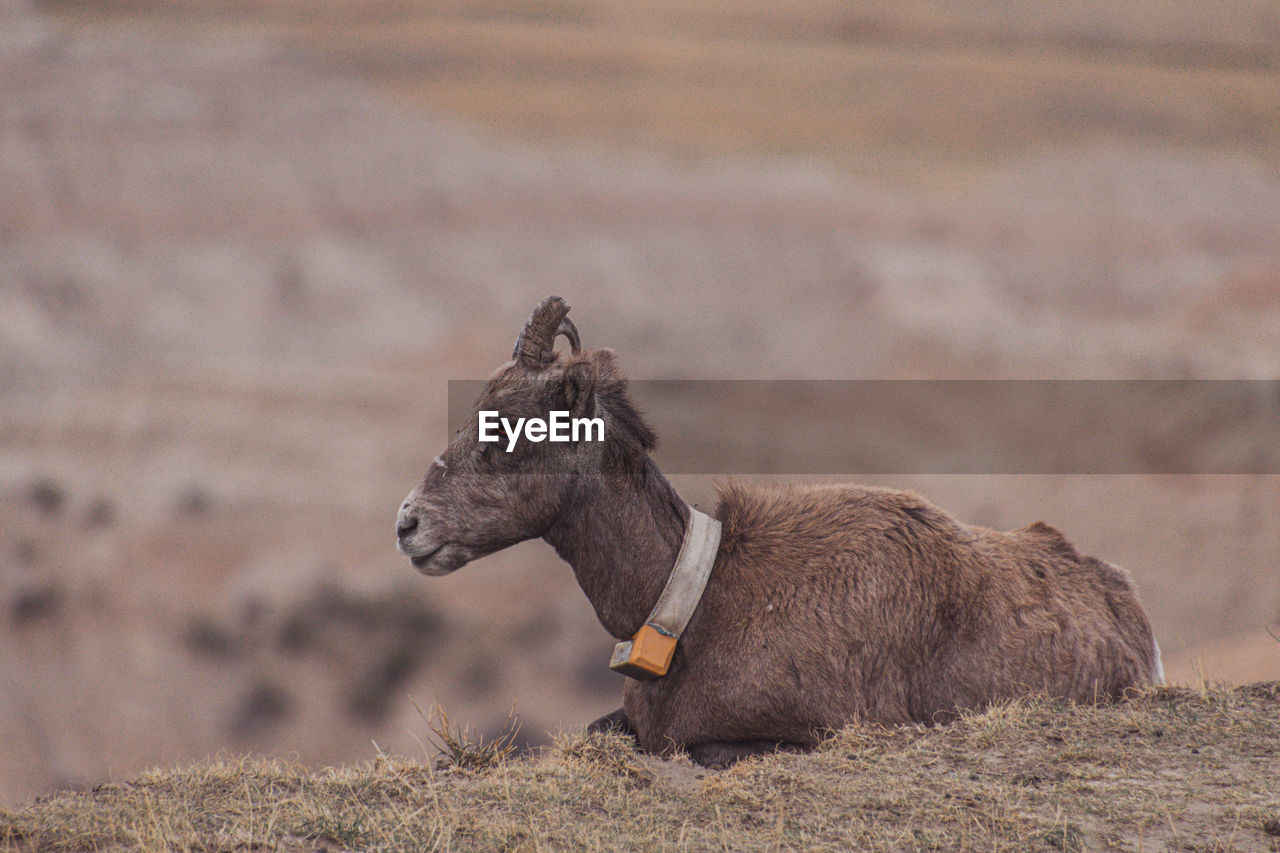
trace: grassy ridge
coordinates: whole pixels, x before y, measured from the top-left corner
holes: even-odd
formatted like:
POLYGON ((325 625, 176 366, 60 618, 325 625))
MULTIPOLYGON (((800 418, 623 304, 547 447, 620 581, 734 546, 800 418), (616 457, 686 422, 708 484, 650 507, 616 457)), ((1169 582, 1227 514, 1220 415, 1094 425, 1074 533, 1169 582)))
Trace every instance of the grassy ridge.
POLYGON ((665 761, 638 754, 622 738, 565 736, 553 747, 524 757, 498 758, 481 768, 441 767, 380 755, 363 766, 311 772, 287 763, 246 757, 149 772, 132 781, 55 795, 15 812, 0 811, 0 850, 53 850, 614 849, 1117 850, 1278 850, 1280 838, 1280 682, 1229 690, 1160 689, 1109 707, 1080 707, 1041 699, 1014 702, 942 727, 884 729, 856 725, 834 735, 816 753, 752 759, 724 772, 704 771, 681 757, 665 761))

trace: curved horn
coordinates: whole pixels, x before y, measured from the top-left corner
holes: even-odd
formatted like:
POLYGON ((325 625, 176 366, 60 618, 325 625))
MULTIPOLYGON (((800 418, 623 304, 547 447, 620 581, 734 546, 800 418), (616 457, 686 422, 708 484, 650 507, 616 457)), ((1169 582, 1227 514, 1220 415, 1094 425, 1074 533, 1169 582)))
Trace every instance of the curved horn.
POLYGON ((581 349, 580 341, 577 329, 569 318, 566 316, 561 319, 556 335, 564 335, 570 343, 572 353, 576 354, 580 353, 581 349))
POLYGON ((576 330, 566 316, 571 306, 560 296, 549 296, 536 306, 516 341, 512 357, 533 369, 541 369, 554 361, 554 340, 557 335, 563 333, 568 337, 574 352, 578 351, 576 330))

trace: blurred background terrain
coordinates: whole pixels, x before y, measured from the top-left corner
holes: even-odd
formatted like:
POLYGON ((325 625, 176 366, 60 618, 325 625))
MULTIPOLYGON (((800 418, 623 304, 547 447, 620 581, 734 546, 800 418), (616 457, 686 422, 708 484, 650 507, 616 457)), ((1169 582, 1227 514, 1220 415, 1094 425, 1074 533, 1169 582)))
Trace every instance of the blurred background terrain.
MULTIPOLYGON (((394 511, 446 440, 447 380, 481 378, 505 359, 530 308, 549 292, 566 296, 587 346, 612 345, 634 378, 1280 378, 1280 12, 1272 0, 838 3, 819 0, 789 9, 753 0, 682 4, 661 0, 225 0, 133 2, 0 0, 0 801, 223 751, 294 755, 313 765, 423 750, 433 700, 482 731, 499 728, 515 702, 530 744, 617 707, 621 681, 605 669, 612 643, 549 546, 528 542, 441 579, 420 578, 393 548, 394 511)), ((868 478, 922 492, 966 521, 1008 529, 1044 519, 1083 550, 1125 565, 1138 582, 1175 681, 1280 679, 1280 476, 936 476, 868 478)), ((706 423, 758 435, 769 412, 717 409, 709 400, 706 423)), ((711 503, 711 477, 674 478, 688 500, 711 503)))

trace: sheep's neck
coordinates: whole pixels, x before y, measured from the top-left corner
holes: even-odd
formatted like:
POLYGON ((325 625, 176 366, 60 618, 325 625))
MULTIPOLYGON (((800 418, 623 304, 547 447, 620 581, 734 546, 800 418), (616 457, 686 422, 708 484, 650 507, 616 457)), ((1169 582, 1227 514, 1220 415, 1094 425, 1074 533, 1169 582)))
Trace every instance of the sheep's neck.
POLYGON ((643 623, 661 593, 679 552, 688 520, 688 507, 648 456, 640 472, 629 475, 604 475, 582 479, 576 494, 543 538, 555 547, 559 555, 569 563, 604 628, 620 640, 631 637, 643 623))

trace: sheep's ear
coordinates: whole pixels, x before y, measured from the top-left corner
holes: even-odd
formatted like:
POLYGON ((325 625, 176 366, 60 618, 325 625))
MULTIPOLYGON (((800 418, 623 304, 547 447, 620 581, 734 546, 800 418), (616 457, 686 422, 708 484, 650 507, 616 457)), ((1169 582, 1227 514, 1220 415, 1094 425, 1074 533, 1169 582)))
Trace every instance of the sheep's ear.
POLYGON ((563 397, 568 411, 575 417, 590 417, 594 415, 597 368, 592 361, 576 361, 565 367, 563 378, 563 397))
POLYGON ((609 348, 600 348, 590 352, 588 355, 597 366, 598 374, 606 379, 615 378, 618 374, 617 360, 615 351, 609 348))

